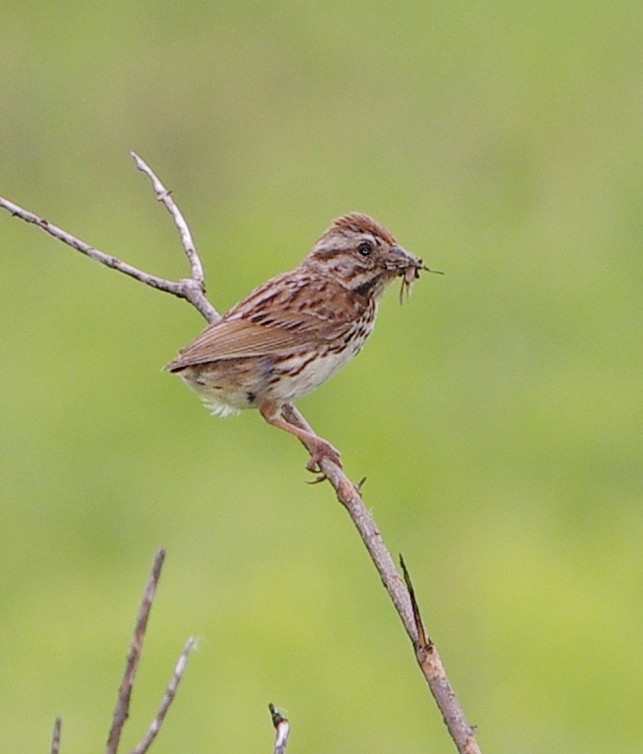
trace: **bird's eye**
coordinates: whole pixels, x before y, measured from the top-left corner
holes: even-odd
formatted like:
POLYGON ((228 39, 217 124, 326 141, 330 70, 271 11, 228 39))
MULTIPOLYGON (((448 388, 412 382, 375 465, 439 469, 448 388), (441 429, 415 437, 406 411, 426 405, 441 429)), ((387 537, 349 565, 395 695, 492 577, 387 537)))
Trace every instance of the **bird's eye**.
POLYGON ((364 241, 359 244, 357 248, 358 252, 363 256, 369 256, 372 251, 372 245, 368 242, 364 241))

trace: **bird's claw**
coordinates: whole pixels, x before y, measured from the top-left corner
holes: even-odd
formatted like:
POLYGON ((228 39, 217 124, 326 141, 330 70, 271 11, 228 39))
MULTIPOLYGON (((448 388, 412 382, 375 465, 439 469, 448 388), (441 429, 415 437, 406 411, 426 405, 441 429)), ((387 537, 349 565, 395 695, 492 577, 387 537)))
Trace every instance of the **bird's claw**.
POLYGON ((313 473, 322 474, 318 478, 310 483, 318 483, 325 480, 326 476, 321 467, 321 461, 327 460, 337 465, 340 469, 343 468, 339 451, 326 441, 319 439, 312 450, 310 459, 306 465, 307 470, 313 473))

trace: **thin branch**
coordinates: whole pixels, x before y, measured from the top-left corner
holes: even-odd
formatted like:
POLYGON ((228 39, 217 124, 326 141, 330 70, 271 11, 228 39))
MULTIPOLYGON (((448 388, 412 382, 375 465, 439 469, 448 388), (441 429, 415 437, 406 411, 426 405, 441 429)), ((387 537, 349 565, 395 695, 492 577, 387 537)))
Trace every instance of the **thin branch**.
MULTIPOLYGON (((335 490, 339 501, 346 509, 363 542, 400 617, 409 637, 413 643, 417 638, 410 599, 402 580, 397 571, 394 561, 385 544, 372 514, 366 507, 361 492, 362 480, 359 485, 352 482, 338 465, 327 459, 322 459, 321 464, 322 473, 335 490)), ((291 404, 287 404, 284 408, 284 414, 286 419, 314 433, 313 429, 298 409, 291 404)))
POLYGON ((117 701, 113 716, 113 720, 108 737, 106 754, 116 754, 124 726, 129 714, 129 709, 132 690, 140 658, 148 620, 158 584, 166 552, 161 548, 156 555, 150 576, 139 610, 124 674, 119 690, 117 701))
POLYGON ((196 646, 196 640, 191 636, 186 643, 175 667, 174 672, 158 711, 155 717, 142 740, 132 751, 131 754, 145 754, 158 734, 168 711, 176 695, 180 683, 186 671, 188 662, 189 656, 196 646))
POLYGON ((61 733, 62 721, 60 717, 55 718, 54 726, 52 736, 51 748, 50 750, 51 754, 59 754, 60 749, 61 737, 61 733))
POLYGON ((197 250, 189 227, 183 215, 174 201, 170 192, 143 159, 133 151, 129 153, 134 160, 138 169, 147 175, 151 181, 158 200, 162 202, 171 215, 178 230, 185 253, 190 265, 192 274, 190 278, 179 281, 176 285, 181 287, 180 297, 186 298, 203 316, 210 323, 220 319, 220 315, 205 295, 206 291, 203 265, 197 250))
POLYGON ((205 279, 203 265, 195 247, 193 237, 185 219, 172 197, 170 192, 164 185, 144 160, 131 150, 130 155, 134 160, 137 168, 147 175, 151 181, 158 200, 162 202, 172 217, 179 232, 181 241, 192 270, 192 279, 201 284, 205 291, 205 279))
POLYGON ((14 216, 18 217, 26 222, 34 225, 55 238, 101 264, 121 272, 151 287, 180 296, 179 284, 163 279, 145 272, 125 262, 90 245, 50 222, 4 198, 0 196, 0 205, 14 216))
POLYGON ((290 725, 288 719, 282 716, 278 709, 271 703, 268 705, 271 716, 272 722, 276 732, 273 754, 285 754, 287 742, 290 732, 290 725))
MULTIPOLYGON (((113 257, 97 250, 35 215, 0 197, 0 205, 24 220, 34 224, 60 240, 96 260, 133 277, 146 284, 187 300, 211 323, 221 317, 205 295, 202 266, 185 221, 170 194, 153 172, 138 156, 132 154, 138 167, 150 177, 158 198, 172 214, 192 269, 192 277, 174 282, 148 275, 113 257)), ((342 469, 331 461, 324 459, 320 463, 323 476, 333 487, 339 500, 346 509, 363 542, 398 613, 417 654, 420 640, 418 636, 419 625, 413 601, 382 538, 372 515, 366 507, 361 492, 362 482, 358 486, 348 478, 342 469)), ((454 720, 466 720, 459 704, 449 684, 444 694, 435 697, 446 724, 461 753, 472 754, 479 751, 471 727, 467 723, 462 730, 452 728, 454 720)), ((438 655, 433 644, 425 638, 423 661, 420 666, 427 679, 431 676, 447 678, 443 668, 434 664, 438 655)), ((113 734, 119 736, 126 717, 129 700, 121 691, 109 743, 113 734)), ((310 425, 294 406, 287 405, 282 409, 286 419, 311 431, 310 425)), ((108 748, 108 754, 115 754, 116 748, 108 748)))
MULTIPOLYGON (((402 563, 405 581, 400 577, 392 557, 385 544, 372 514, 365 505, 361 492, 363 481, 358 485, 352 482, 338 465, 324 458, 320 465, 324 476, 335 489, 338 499, 345 507, 364 544, 399 615, 416 652, 416 659, 442 714, 443 718, 460 754, 479 754, 480 750, 475 738, 475 731, 467 721, 448 678, 435 646, 427 637, 419 613, 409 576, 402 563)), ((286 419, 310 431, 314 431, 299 411, 290 403, 283 408, 286 419)))

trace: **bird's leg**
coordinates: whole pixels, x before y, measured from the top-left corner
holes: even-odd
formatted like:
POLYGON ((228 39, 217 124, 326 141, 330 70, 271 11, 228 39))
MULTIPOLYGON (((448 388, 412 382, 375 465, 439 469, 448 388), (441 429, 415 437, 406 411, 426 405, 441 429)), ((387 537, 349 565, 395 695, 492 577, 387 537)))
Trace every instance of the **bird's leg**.
POLYGON ((328 442, 314 433, 288 421, 280 415, 280 406, 272 402, 264 402, 259 406, 259 410, 264 419, 270 424, 284 430, 297 437, 309 450, 311 457, 306 466, 309 471, 316 472, 320 470, 320 461, 326 458, 342 468, 340 452, 328 442))

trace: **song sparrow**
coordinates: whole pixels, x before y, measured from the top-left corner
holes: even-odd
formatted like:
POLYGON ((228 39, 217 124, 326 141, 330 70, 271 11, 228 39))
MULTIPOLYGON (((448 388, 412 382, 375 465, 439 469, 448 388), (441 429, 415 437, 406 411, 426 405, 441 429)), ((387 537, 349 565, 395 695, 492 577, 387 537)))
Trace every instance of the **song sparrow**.
POLYGON ((311 452, 308 470, 316 470, 321 459, 328 458, 341 465, 339 452, 324 439, 289 421, 281 413, 285 404, 311 392, 353 358, 360 350, 373 329, 379 300, 387 287, 397 277, 403 278, 400 296, 407 291, 422 269, 429 271, 422 261, 399 246, 389 231, 367 215, 354 212, 334 220, 300 265, 290 272, 274 277, 259 287, 231 309, 219 320, 210 325, 165 368, 177 374, 200 395, 213 414, 224 416, 255 406, 267 422, 291 433, 307 444, 311 452))

